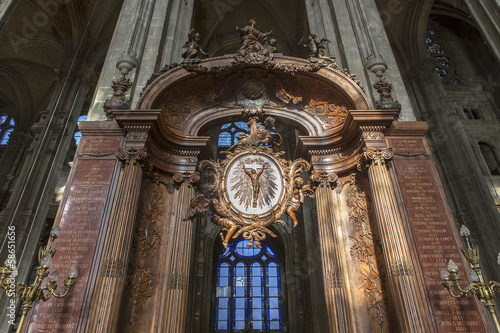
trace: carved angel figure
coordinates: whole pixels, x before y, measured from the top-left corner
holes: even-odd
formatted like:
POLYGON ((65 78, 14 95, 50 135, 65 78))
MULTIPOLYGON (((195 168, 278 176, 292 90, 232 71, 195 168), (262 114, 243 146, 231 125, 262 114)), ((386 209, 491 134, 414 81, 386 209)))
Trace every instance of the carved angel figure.
POLYGON ((273 58, 272 54, 276 49, 277 40, 273 39, 268 39, 268 37, 273 31, 265 32, 261 32, 255 28, 256 23, 255 19, 251 19, 248 24, 243 28, 236 26, 236 30, 240 32, 241 45, 236 54, 236 59, 241 62, 249 62, 260 63, 271 60, 273 58))
POLYGON ((209 54, 205 53, 202 49, 200 43, 199 45, 201 38, 201 34, 197 32, 196 31, 195 29, 191 29, 188 35, 188 37, 189 41, 185 43, 182 47, 187 49, 186 50, 182 55, 183 58, 187 60, 190 59, 201 59, 201 58, 209 56, 209 54))
POLYGON ((271 132, 274 130, 275 119, 271 117, 267 117, 263 125, 257 126, 258 117, 252 117, 247 124, 251 131, 247 134, 241 134, 238 138, 238 142, 229 148, 228 147, 227 151, 238 150, 250 146, 254 147, 266 144, 270 144, 275 152, 279 151, 279 146, 281 145, 282 141, 280 134, 271 132))
POLYGON ((302 178, 296 177, 293 184, 293 193, 291 198, 288 204, 287 210, 287 214, 292 218, 293 222, 293 227, 296 227, 298 223, 297 219, 294 213, 299 209, 301 204, 304 200, 304 195, 309 195, 307 196, 314 197, 314 191, 307 185, 303 186, 304 182, 302 178))
POLYGON ((240 37, 242 41, 242 46, 241 44, 240 50, 247 48, 251 45, 258 43, 264 45, 266 41, 268 36, 270 35, 272 31, 263 33, 255 28, 256 22, 254 19, 251 19, 248 24, 248 25, 243 28, 236 26, 236 30, 240 32, 240 37))
POLYGON ((320 41, 315 34, 309 34, 307 42, 306 43, 304 37, 301 38, 297 45, 302 46, 308 48, 310 52, 309 57, 310 62, 321 62, 327 61, 334 62, 335 58, 326 56, 324 54, 325 46, 331 41, 323 37, 320 41))
POLYGON ((210 210, 212 214, 211 217, 211 221, 221 226, 227 232, 225 238, 222 232, 220 234, 223 242, 223 246, 228 250, 229 241, 238 227, 245 224, 240 217, 235 214, 230 210, 223 206, 218 199, 218 194, 216 189, 213 185, 208 188, 209 194, 209 200, 202 194, 195 197, 191 200, 187 213, 184 219, 185 221, 190 219, 199 214, 210 210))

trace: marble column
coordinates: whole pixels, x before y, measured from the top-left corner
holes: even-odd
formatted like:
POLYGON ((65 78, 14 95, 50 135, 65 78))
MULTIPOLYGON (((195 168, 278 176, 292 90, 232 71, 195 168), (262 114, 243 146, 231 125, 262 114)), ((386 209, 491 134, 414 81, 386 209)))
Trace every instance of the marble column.
POLYGON ((312 176, 313 181, 319 182, 319 185, 316 190, 316 197, 318 220, 318 225, 320 240, 324 282, 324 287, 330 332, 357 332, 353 304, 354 306, 354 299, 351 294, 348 267, 345 258, 345 249, 346 247, 339 216, 340 207, 339 202, 338 193, 332 185, 336 180, 336 175, 316 172, 312 176))
POLYGON ((365 149, 364 156, 368 164, 368 175, 377 218, 377 224, 382 245, 385 263, 387 270, 387 280, 394 309, 396 311, 400 332, 431 332, 426 316, 425 303, 419 291, 419 285, 408 242, 404 230, 403 219, 399 210, 394 186, 387 168, 386 161, 392 158, 392 151, 388 148, 381 148, 377 149, 365 149))

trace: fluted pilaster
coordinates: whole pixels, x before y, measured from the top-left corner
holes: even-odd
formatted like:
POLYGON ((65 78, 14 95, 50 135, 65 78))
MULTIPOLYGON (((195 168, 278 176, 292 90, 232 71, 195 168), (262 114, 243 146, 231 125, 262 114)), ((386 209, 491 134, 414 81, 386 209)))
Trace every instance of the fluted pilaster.
POLYGON ((336 176, 323 173, 314 173, 312 177, 314 181, 319 181, 319 185, 316 190, 316 197, 318 216, 318 222, 322 260, 325 294, 330 332, 357 332, 353 310, 353 298, 351 294, 348 281, 349 277, 348 272, 347 263, 344 256, 345 254, 344 240, 342 236, 342 230, 340 225, 338 196, 332 184, 336 181, 336 176))
POLYGON ((418 290, 418 283, 410 253, 410 248, 405 235, 402 216, 399 211, 394 187, 387 168, 386 161, 392 158, 392 151, 388 148, 380 149, 365 149, 364 156, 368 163, 368 174, 377 216, 377 223, 382 244, 385 263, 387 269, 388 285, 398 320, 400 332, 430 332, 425 315, 424 303, 418 290))
MULTIPOLYGON (((170 210, 167 214, 171 217, 168 222, 170 231, 163 250, 163 257, 165 260, 162 265, 164 268, 164 279, 161 285, 160 292, 162 296, 160 302, 162 308, 159 312, 158 325, 158 332, 183 333, 185 330, 185 326, 188 298, 188 292, 189 272, 191 264, 192 238, 193 224, 191 220, 183 221, 183 219, 186 209, 194 195, 194 190, 188 181, 183 181, 179 187, 174 193, 173 200, 170 210)), ((174 180, 179 182, 179 175, 175 175, 174 180)))
POLYGON ((91 308, 91 313, 86 331, 94 333, 101 332, 105 333, 116 332, 121 301, 126 281, 126 274, 131 246, 137 203, 141 186, 142 172, 141 164, 145 161, 147 155, 144 149, 121 149, 117 156, 123 163, 117 186, 117 193, 114 201, 107 232, 107 240, 105 244, 98 277, 91 308))

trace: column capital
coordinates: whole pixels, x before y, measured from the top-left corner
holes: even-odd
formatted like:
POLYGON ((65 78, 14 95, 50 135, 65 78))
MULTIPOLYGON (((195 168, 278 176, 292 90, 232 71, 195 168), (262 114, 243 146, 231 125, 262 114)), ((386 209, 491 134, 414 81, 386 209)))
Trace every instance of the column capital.
MULTIPOLYGON (((370 165, 385 165, 386 161, 392 159, 393 155, 392 148, 382 148, 378 149, 364 148, 362 155, 363 158, 359 161, 368 164, 367 166, 369 166, 368 161, 371 161, 370 165)), ((363 167, 362 164, 358 164, 358 168, 360 171, 363 167)))
POLYGON ((334 184, 338 181, 338 175, 335 173, 330 173, 323 171, 312 171, 311 175, 310 180, 312 183, 312 188, 316 189, 317 187, 321 187, 334 188, 334 184))
POLYGON ((116 155, 118 160, 122 161, 122 167, 128 165, 133 164, 131 165, 136 165, 139 163, 143 164, 147 164, 147 160, 148 156, 146 148, 142 149, 130 148, 128 149, 120 149, 116 155))

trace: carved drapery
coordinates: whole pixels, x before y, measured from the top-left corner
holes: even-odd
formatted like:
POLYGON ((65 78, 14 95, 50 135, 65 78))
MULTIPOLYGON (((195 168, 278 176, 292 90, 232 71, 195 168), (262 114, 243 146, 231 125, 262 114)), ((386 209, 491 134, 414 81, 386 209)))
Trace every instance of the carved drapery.
POLYGON ((86 332, 114 332, 117 328, 121 300, 126 282, 125 273, 128 265, 132 239, 136 208, 140 190, 142 175, 142 165, 148 156, 144 149, 121 149, 117 154, 117 158, 122 162, 122 168, 119 178, 107 233, 107 239, 104 245, 100 271, 97 280, 91 307, 91 312, 86 332))
POLYGON ((318 215, 318 221, 323 270, 325 294, 330 332, 356 332, 355 316, 353 312, 353 298, 349 286, 349 279, 347 263, 343 254, 345 249, 340 222, 339 211, 339 201, 338 194, 334 185, 337 180, 337 176, 333 174, 314 172, 310 178, 317 184, 316 193, 316 199, 318 215))
POLYGON ((395 189, 390 177, 386 162, 391 159, 393 155, 390 148, 383 148, 379 149, 366 149, 363 155, 367 164, 370 184, 377 217, 377 223, 381 240, 387 273, 387 280, 398 321, 400 332, 430 332, 425 313, 424 302, 418 289, 418 282, 410 255, 410 248, 405 235, 403 221, 395 194, 395 189))

